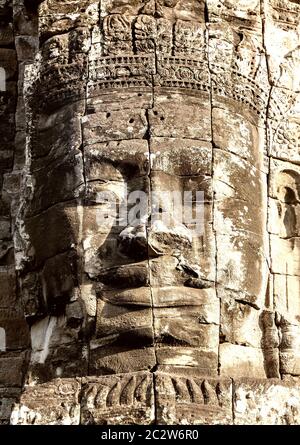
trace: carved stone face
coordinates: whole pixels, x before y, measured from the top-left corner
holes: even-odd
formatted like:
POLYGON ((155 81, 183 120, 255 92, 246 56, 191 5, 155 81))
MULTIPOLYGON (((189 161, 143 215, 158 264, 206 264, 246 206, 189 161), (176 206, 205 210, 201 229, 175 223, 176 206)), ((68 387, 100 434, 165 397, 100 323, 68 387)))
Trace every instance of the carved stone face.
MULTIPOLYGON (((60 34, 66 18, 52 22, 44 10, 41 14, 41 46, 39 62, 28 70, 27 110, 29 119, 27 183, 19 219, 20 241, 19 263, 21 287, 26 313, 31 326, 32 348, 29 380, 46 381, 59 377, 115 375, 114 384, 119 385, 123 375, 138 372, 152 372, 198 376, 279 377, 279 351, 285 352, 291 329, 285 316, 275 318, 272 292, 280 293, 284 272, 275 252, 270 263, 273 239, 287 247, 289 265, 297 263, 295 243, 284 238, 297 236, 299 182, 285 167, 279 168, 278 185, 272 196, 275 204, 268 200, 270 139, 275 140, 272 150, 281 150, 276 139, 284 140, 287 125, 299 125, 295 116, 287 124, 283 111, 288 88, 290 104, 297 86, 288 75, 298 60, 295 45, 284 53, 285 65, 271 57, 267 65, 266 54, 272 53, 273 41, 264 42, 259 2, 207 2, 207 11, 203 1, 107 1, 101 2, 100 18, 94 3, 84 2, 81 15, 60 34), (178 194, 204 192, 204 233, 195 234, 190 226, 177 218, 174 203, 165 194, 155 205, 158 213, 170 215, 169 225, 151 222, 154 198, 156 192, 178 194), (122 203, 135 191, 144 192, 147 199, 141 209, 139 225, 116 223, 125 216, 114 210, 111 199, 103 201, 104 192, 122 203), (280 231, 269 227, 268 214, 275 210, 280 231), (286 343, 279 348, 278 329, 282 330, 286 343)), ((160 387, 189 396, 191 383, 178 384, 161 376, 160 387)), ((300 307, 295 303, 289 313, 298 321, 300 307)), ((282 369, 291 369, 290 362, 283 359, 282 369)), ((268 12, 269 27, 276 6, 268 12)), ((136 385, 144 382, 134 373, 136 385)), ((282 36, 282 46, 286 48, 287 40, 282 36)), ((129 201, 128 212, 136 204, 129 201)))
MULTIPOLYGON (((27 315, 33 319, 33 375, 43 378, 45 360, 50 363, 51 372, 58 376, 73 375, 79 363, 83 373, 99 375, 147 370, 172 370, 189 369, 197 374, 217 375, 219 363, 220 322, 230 317, 227 305, 220 309, 220 300, 235 302, 236 298, 253 305, 248 316, 252 317, 264 299, 266 289, 264 228, 266 215, 263 164, 264 136, 260 123, 264 110, 264 94, 251 102, 254 88, 248 77, 267 75, 254 52, 259 44, 254 32, 245 32, 242 37, 226 26, 217 30, 212 24, 208 45, 203 5, 178 2, 163 2, 165 6, 182 12, 171 15, 163 10, 157 15, 145 9, 153 2, 134 4, 136 11, 122 14, 103 8, 101 26, 90 41, 88 31, 81 27, 61 36, 51 37, 44 45, 45 64, 34 91, 45 90, 46 104, 37 104, 31 98, 32 116, 31 163, 32 191, 25 219, 29 242, 26 248, 28 265, 23 274, 23 293, 28 296, 27 315), (204 233, 194 234, 188 224, 177 220, 173 202, 167 197, 156 203, 159 212, 170 216, 169 224, 150 224, 154 195, 158 192, 173 193, 204 192, 204 233), (100 194, 110 192, 122 203, 131 192, 143 191, 147 197, 138 226, 116 223, 120 216, 112 210, 110 202, 104 204, 100 194), (47 356, 36 338, 50 329, 47 356), (66 351, 74 357, 67 365, 62 358, 66 351), (61 335, 67 337, 63 347, 59 339, 61 335), (193 13, 199 14, 197 22, 190 18, 193 13), (85 351, 89 348, 89 372, 85 351), (232 67, 238 83, 230 77, 232 67)), ((235 344, 235 333, 224 324, 222 338, 235 344)), ((251 333, 241 333, 252 352, 260 340, 251 338, 251 333)), ((124 5, 116 1, 111 8, 124 5)))

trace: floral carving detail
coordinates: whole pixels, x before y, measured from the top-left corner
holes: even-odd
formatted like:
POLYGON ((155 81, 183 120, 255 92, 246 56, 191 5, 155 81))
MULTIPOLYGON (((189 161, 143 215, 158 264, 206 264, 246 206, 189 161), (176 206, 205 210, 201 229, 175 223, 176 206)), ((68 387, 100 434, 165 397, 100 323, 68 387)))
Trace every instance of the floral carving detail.
POLYGON ((114 14, 106 17, 103 24, 103 27, 106 38, 113 40, 126 40, 130 39, 131 35, 131 25, 130 21, 127 17, 120 14, 114 14))
POLYGON ((141 12, 144 14, 162 17, 164 14, 163 9, 161 8, 166 7, 174 8, 177 4, 179 0, 148 0, 142 8, 141 12))
POLYGON ((132 39, 131 22, 129 18, 124 15, 118 14, 113 14, 107 16, 104 20, 103 24, 103 28, 105 37, 105 44, 104 48, 105 54, 116 54, 120 52, 131 52, 132 48, 132 39))

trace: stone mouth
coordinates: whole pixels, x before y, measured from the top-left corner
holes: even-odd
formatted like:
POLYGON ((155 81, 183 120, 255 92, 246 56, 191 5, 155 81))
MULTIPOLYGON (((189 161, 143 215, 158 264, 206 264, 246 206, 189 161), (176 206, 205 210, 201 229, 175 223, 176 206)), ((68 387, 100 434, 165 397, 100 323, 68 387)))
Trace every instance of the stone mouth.
POLYGON ((125 289, 103 290, 99 291, 98 296, 102 301, 110 304, 122 306, 135 306, 159 308, 179 308, 198 307, 204 305, 212 305, 217 304, 218 301, 214 287, 204 289, 188 288, 187 287, 178 285, 179 286, 155 286, 153 287, 145 286, 137 288, 125 289))

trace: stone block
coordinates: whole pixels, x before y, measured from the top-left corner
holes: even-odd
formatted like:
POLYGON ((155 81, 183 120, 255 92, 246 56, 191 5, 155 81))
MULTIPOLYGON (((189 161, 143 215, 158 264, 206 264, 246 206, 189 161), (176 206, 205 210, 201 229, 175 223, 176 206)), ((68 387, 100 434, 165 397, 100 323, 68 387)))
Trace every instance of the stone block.
POLYGON ((300 402, 299 385, 296 380, 287 381, 283 381, 276 379, 263 380, 258 378, 234 380, 234 415, 235 419, 234 423, 237 425, 298 425, 300 421, 300 402))
POLYGON ((213 379, 209 377, 189 377, 182 375, 178 375, 163 373, 155 373, 155 381, 157 420, 158 424, 163 425, 226 425, 233 423, 232 412, 232 384, 230 379, 213 379))
POLYGON ((81 387, 80 379, 56 379, 49 382, 34 386, 26 386, 19 402, 14 407, 11 417, 11 425, 79 425, 80 421, 80 410, 79 395, 81 387))
POLYGON ((260 348, 256 348, 236 345, 228 343, 220 344, 220 353, 219 357, 221 377, 227 377, 238 378, 246 376, 256 378, 266 378, 266 373, 264 365, 264 359, 263 352, 260 348))

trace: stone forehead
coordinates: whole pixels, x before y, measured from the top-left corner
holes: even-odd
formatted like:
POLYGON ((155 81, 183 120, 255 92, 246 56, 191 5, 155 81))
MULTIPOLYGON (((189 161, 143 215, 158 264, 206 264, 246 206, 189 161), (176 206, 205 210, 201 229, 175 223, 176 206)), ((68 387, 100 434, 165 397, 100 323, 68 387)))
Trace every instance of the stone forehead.
MULTIPOLYGON (((268 67, 261 38, 262 26, 255 14, 239 18, 241 22, 236 26, 232 26, 232 21, 219 23, 213 21, 206 27, 204 9, 197 13, 197 21, 190 16, 172 15, 162 13, 157 15, 143 9, 127 10, 111 10, 116 4, 123 5, 123 3, 102 2, 103 22, 99 32, 99 43, 93 43, 87 36, 82 40, 79 32, 72 33, 72 41, 78 42, 75 46, 69 45, 70 36, 55 37, 45 44, 45 49, 56 45, 58 52, 52 51, 51 59, 37 81, 37 88, 42 90, 49 80, 53 85, 49 94, 45 89, 46 104, 56 106, 63 102, 77 100, 83 96, 87 84, 88 96, 92 99, 108 91, 140 89, 151 92, 154 87, 168 88, 174 91, 182 91, 189 95, 201 92, 207 93, 213 88, 213 93, 240 103, 263 120, 270 105, 269 113, 276 119, 281 119, 290 103, 287 96, 284 102, 280 91, 274 90, 271 101, 269 101, 268 92, 263 86, 268 76, 268 67), (74 63, 69 62, 75 57, 79 60, 74 63), (89 50, 89 56, 83 56, 89 50), (86 49, 82 52, 83 44, 86 49), (204 20, 199 20, 200 15, 204 20)), ((212 17, 222 16, 227 17, 222 7, 229 11, 235 9, 226 1, 223 6, 211 3, 212 17)), ((47 15, 45 15, 41 32, 51 32, 51 21, 47 22, 47 15)), ((99 18, 96 13, 94 20, 97 29, 99 18)), ((49 52, 45 51, 45 59, 49 58, 49 52)), ((65 21, 64 14, 60 20, 65 21)), ((190 3, 184 3, 186 8, 190 3)), ((149 5, 156 2, 147 2, 149 5)))

